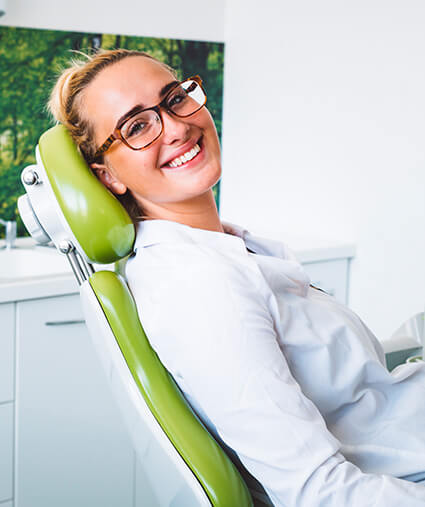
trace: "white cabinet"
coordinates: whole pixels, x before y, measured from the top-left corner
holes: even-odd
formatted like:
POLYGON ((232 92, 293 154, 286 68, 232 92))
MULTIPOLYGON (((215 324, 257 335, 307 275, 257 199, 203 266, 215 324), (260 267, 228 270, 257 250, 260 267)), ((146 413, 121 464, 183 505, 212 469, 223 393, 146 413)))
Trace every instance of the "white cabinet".
POLYGON ((14 397, 13 392, 14 388, 13 384, 14 370, 14 339, 15 331, 14 326, 15 312, 14 303, 5 303, 0 305, 0 323, 1 327, 0 336, 0 403, 13 400, 14 397))
MULTIPOLYGON (((14 412, 13 414, 14 404, 11 402, 0 404, 0 502, 10 500, 13 495, 13 434, 14 412)), ((4 505, 0 503, 0 507, 4 505)))
MULTIPOLYGON (((0 338, 0 502, 4 502, 13 498, 13 463, 14 411, 14 345, 15 307, 13 303, 7 303, 5 304, 0 304, 0 321, 1 325, 0 338)), ((0 503, 0 507, 4 505, 0 503)))
POLYGON ((17 303, 17 319, 16 424, 15 507, 129 507, 133 505, 134 465, 134 453, 122 420, 110 393, 106 377, 96 356, 84 324, 78 294, 17 303))

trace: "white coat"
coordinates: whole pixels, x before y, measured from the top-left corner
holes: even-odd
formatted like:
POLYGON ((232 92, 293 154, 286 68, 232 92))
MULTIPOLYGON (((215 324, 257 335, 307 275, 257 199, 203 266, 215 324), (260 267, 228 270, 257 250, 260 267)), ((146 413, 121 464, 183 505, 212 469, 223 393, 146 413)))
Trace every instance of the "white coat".
POLYGON ((244 466, 263 486, 274 505, 287 507, 364 506, 386 507, 425 506, 425 486, 395 477, 418 478, 425 470, 425 363, 406 364, 389 373, 385 367, 383 351, 377 339, 354 313, 331 297, 311 287, 308 276, 283 243, 254 236, 240 227, 224 222, 225 233, 204 230, 165 220, 150 220, 139 223, 135 247, 135 255, 127 264, 126 276, 137 305, 140 319, 152 346, 195 410, 211 432, 233 449, 244 466))

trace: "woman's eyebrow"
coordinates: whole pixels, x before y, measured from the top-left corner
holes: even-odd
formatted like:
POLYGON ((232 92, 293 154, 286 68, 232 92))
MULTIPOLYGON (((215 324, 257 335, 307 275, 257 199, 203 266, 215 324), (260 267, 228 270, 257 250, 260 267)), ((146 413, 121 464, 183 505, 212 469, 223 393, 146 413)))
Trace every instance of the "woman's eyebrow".
MULTIPOLYGON (((142 104, 138 104, 132 108, 119 118, 116 128, 120 128, 125 121, 134 114, 145 109, 146 106, 142 104)), ((171 82, 162 87, 159 93, 159 94, 161 98, 165 96, 168 92, 172 88, 180 82, 176 80, 175 80, 171 82)))
POLYGON ((162 97, 167 94, 168 91, 180 82, 176 80, 173 81, 165 85, 160 91, 160 97, 162 97))
POLYGON ((122 126, 128 118, 140 111, 141 111, 145 108, 143 104, 138 104, 132 108, 119 118, 119 119, 116 125, 116 128, 121 128, 122 126))

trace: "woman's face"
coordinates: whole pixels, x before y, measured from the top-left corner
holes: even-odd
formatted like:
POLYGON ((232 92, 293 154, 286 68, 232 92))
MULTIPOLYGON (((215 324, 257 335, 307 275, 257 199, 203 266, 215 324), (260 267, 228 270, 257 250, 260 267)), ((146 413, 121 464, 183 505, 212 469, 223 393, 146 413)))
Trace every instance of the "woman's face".
MULTIPOLYGON (((214 123, 208 110, 204 107, 188 118, 177 118, 161 108, 163 131, 159 139, 146 149, 137 151, 129 148, 122 141, 115 141, 105 155, 104 164, 92 164, 102 182, 117 194, 123 194, 128 188, 145 211, 157 210, 158 206, 170 209, 208 192, 221 176, 220 151, 218 139, 214 123), (170 162, 192 149, 198 143, 201 151, 191 160, 175 168, 169 166, 170 162)), ((131 56, 113 64, 100 72, 86 89, 83 99, 84 114, 93 127, 96 145, 100 146, 113 131, 119 119, 136 106, 150 107, 158 104, 165 97, 159 93, 166 85, 175 81, 175 77, 157 61, 141 56, 131 56)))

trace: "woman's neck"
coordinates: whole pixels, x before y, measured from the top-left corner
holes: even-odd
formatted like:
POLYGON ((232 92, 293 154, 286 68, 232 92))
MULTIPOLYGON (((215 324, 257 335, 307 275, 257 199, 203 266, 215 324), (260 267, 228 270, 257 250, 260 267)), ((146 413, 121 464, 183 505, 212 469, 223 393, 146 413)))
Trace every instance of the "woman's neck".
POLYGON ((159 219, 172 221, 180 223, 196 228, 219 232, 224 232, 224 230, 219 217, 214 195, 211 189, 204 194, 186 201, 182 201, 174 203, 148 203, 144 202, 140 203, 144 212, 143 215, 148 219, 159 219))

